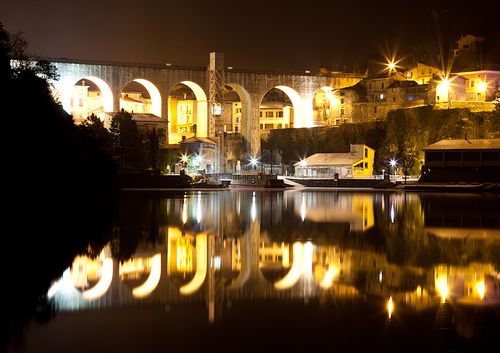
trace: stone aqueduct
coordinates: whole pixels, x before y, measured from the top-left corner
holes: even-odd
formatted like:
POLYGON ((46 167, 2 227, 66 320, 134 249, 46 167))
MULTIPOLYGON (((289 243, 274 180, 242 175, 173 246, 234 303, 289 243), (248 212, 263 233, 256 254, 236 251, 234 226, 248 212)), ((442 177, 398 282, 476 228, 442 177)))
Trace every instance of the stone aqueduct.
MULTIPOLYGON (((182 83, 192 89, 198 102, 198 114, 197 119, 198 135, 212 137, 210 126, 207 104, 209 85, 209 74, 206 67, 194 67, 114 63, 101 63, 97 62, 49 59, 57 69, 60 79, 53 83, 63 107, 69 111, 72 88, 80 79, 87 79, 96 84, 102 92, 105 112, 118 111, 120 94, 127 84, 134 80, 146 88, 152 99, 152 112, 168 121, 168 95, 177 84, 182 83)), ((225 84, 237 92, 242 103, 242 135, 250 143, 249 150, 254 155, 258 155, 260 148, 259 117, 259 107, 266 93, 273 88, 278 88, 288 95, 293 105, 295 117, 294 127, 313 127, 313 99, 316 92, 325 87, 336 89, 353 85, 362 78, 359 74, 335 73, 328 75, 319 75, 311 74, 306 71, 300 72, 267 72, 255 70, 240 70, 227 67, 225 71, 225 84)))

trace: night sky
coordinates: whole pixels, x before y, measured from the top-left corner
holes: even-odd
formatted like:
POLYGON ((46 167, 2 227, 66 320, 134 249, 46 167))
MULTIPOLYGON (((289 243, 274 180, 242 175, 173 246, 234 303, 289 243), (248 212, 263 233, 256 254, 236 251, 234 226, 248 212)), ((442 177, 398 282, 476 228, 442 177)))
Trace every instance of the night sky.
POLYGON ((414 1, 374 0, 335 0, 299 1, 299 5, 289 0, 246 1, 206 0, 201 1, 163 0, 122 1, 98 0, 2 0, 0 20, 9 32, 22 31, 29 44, 29 51, 37 56, 149 63, 171 63, 175 65, 207 65, 210 51, 224 51, 227 65, 243 68, 282 69, 316 69, 325 67, 336 70, 361 71, 369 64, 384 60, 383 54, 398 49, 397 58, 415 54, 436 53, 440 47, 445 49, 462 34, 485 35, 487 48, 500 47, 500 1, 457 1, 423 0, 414 1))

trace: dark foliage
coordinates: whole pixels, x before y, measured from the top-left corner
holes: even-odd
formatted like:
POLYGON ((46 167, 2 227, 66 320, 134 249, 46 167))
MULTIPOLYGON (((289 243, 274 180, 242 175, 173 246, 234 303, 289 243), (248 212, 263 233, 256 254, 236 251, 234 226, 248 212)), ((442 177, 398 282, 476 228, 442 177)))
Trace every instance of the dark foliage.
POLYGON ((3 210, 6 222, 1 242, 4 252, 2 268, 7 269, 4 279, 14 291, 2 291, 0 311, 0 350, 6 348, 9 343, 9 336, 21 336, 23 324, 30 318, 50 319, 50 307, 47 303, 45 294, 52 280, 56 279, 71 263, 74 256, 85 251, 89 244, 102 245, 108 237, 115 203, 114 179, 115 171, 111 159, 102 152, 100 143, 74 126, 72 119, 52 98, 47 79, 56 77, 55 68, 47 63, 23 64, 11 69, 9 62, 11 58, 20 56, 25 45, 18 37, 9 35, 0 24, 0 92, 7 103, 2 114, 4 126, 3 151, 5 203, 3 210))

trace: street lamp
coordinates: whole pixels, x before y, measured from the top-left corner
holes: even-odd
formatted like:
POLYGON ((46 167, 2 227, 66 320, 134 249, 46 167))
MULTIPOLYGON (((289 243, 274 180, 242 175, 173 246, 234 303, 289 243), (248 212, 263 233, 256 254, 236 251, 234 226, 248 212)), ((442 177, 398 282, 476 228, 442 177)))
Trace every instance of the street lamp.
MULTIPOLYGON (((391 159, 389 163, 389 164, 392 169, 393 174, 395 174, 394 171, 395 173, 395 168, 397 164, 397 161, 395 159, 391 159)), ((389 172, 389 178, 390 176, 390 170, 389 172)))
POLYGON ((258 159, 254 157, 251 157, 250 159, 250 163, 253 169, 256 170, 256 167, 258 163, 258 159))

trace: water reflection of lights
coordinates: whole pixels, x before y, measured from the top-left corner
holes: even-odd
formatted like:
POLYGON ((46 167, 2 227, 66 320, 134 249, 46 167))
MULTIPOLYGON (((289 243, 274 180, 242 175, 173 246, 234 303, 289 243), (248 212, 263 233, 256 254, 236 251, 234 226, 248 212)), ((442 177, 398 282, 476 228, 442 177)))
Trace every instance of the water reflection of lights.
POLYGON ((198 192, 197 205, 196 215, 197 223, 201 223, 202 217, 202 211, 201 196, 201 192, 198 192))
POLYGON ((200 288, 204 281, 206 276, 207 270, 207 234, 201 234, 196 236, 196 254, 197 266, 195 274, 193 278, 190 282, 183 286, 179 288, 179 292, 183 295, 189 295, 194 293, 200 288))
POLYGON ((252 195, 252 200, 250 214, 251 212, 251 217, 252 221, 255 221, 256 217, 256 203, 255 190, 252 195))
POLYGON ((391 223, 394 223, 395 219, 395 215, 394 204, 391 203, 390 213, 391 223))
POLYGON ((448 296, 449 292, 447 280, 447 276, 438 276, 435 281, 435 285, 441 298, 443 303, 445 302, 448 296))
POLYGON ((393 296, 390 296, 387 302, 387 307, 388 317, 390 320, 394 311, 394 303, 392 297, 393 296))
POLYGON ((330 264, 327 271, 325 275, 320 283, 320 287, 324 289, 326 289, 330 288, 333 283, 333 282, 340 272, 338 267, 337 267, 332 264, 330 264))
POLYGON ((50 300, 56 293, 61 292, 66 292, 75 290, 73 283, 71 280, 70 273, 70 268, 67 268, 64 272, 62 278, 54 283, 49 289, 47 293, 47 296, 50 300))
POLYGON ((293 245, 293 260, 291 268, 287 274, 279 281, 275 282, 274 287, 277 289, 287 289, 293 287, 302 275, 306 278, 312 278, 312 268, 314 247, 311 241, 305 242, 307 243, 295 242, 293 245))
POLYGON ((182 221, 184 225, 187 222, 188 218, 188 201, 186 196, 184 196, 182 208, 182 221))
POLYGON ((306 210, 305 195, 306 194, 302 193, 301 204, 301 217, 302 221, 304 221, 306 216, 306 210))
POLYGON ((274 283, 274 287, 277 289, 287 289, 293 286, 297 282, 301 275, 303 270, 304 252, 304 245, 299 242, 295 242, 292 247, 293 251, 293 260, 291 268, 287 274, 280 280, 274 283))
POLYGON ((95 286, 90 289, 83 292, 82 294, 85 299, 90 300, 94 300, 99 298, 106 293, 111 283, 113 275, 113 260, 110 258, 104 258, 101 269, 101 277, 99 281, 95 286))
POLYGON ((151 269, 150 274, 147 280, 141 285, 137 287, 132 290, 132 295, 137 298, 142 298, 148 296, 157 286, 160 280, 161 274, 161 254, 155 254, 151 259, 151 269))

